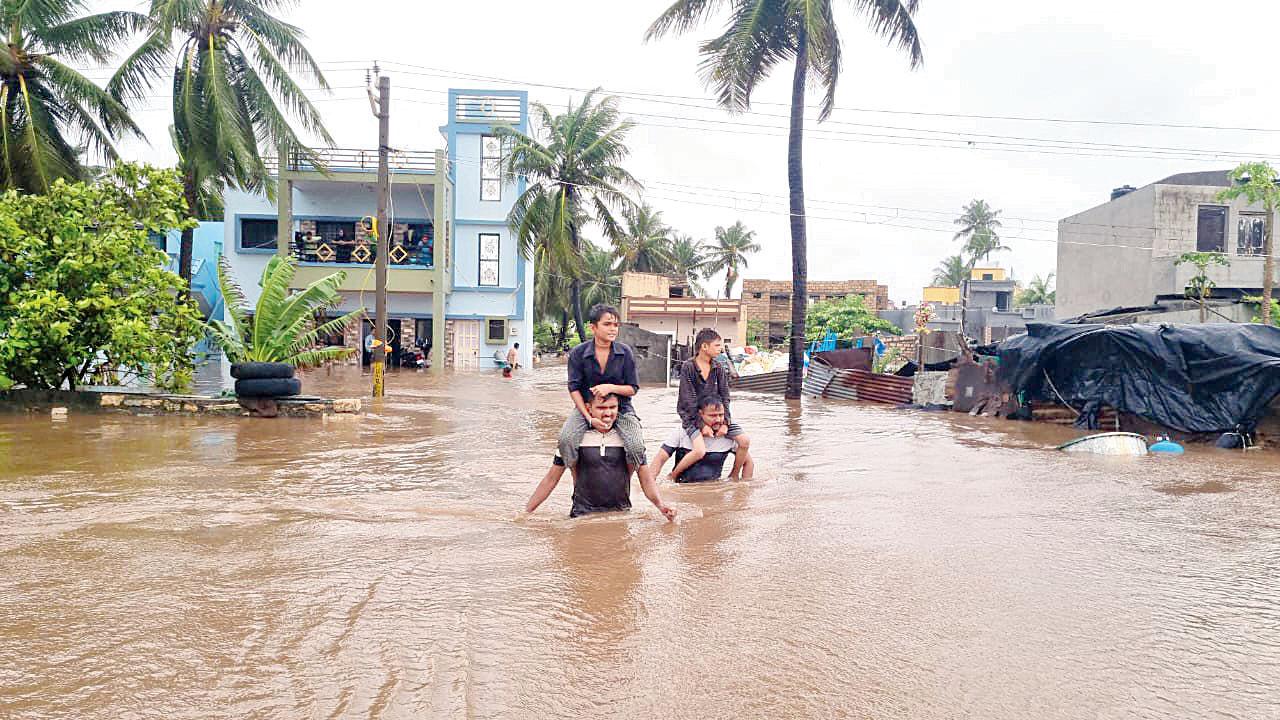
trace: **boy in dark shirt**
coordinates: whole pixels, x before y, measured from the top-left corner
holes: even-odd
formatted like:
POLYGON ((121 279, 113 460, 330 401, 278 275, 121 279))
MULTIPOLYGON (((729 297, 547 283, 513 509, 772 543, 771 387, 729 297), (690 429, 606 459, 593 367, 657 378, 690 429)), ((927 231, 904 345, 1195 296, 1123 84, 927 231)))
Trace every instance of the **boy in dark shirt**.
POLYGON ((576 464, 579 447, 587 431, 593 428, 600 430, 600 422, 592 419, 588 406, 594 394, 612 394, 619 398, 619 407, 615 426, 623 441, 628 463, 635 466, 642 481, 653 477, 646 458, 643 434, 639 419, 632 406, 631 398, 640 390, 633 351, 626 344, 615 341, 620 327, 620 312, 613 306, 599 304, 592 307, 588 316, 593 335, 592 339, 573 348, 568 355, 568 391, 576 410, 566 421, 561 430, 558 443, 560 455, 571 468, 576 464))
MULTIPOLYGON (((750 460, 749 452, 750 440, 741 427, 730 419, 728 373, 715 359, 723 352, 723 340, 715 330, 707 328, 700 331, 695 338, 696 355, 681 365, 677 411, 692 446, 691 452, 678 462, 671 474, 672 481, 678 481, 682 473, 706 454, 706 439, 714 437, 727 437, 736 443, 735 462, 730 474, 730 479, 739 479, 750 460), (699 402, 705 397, 714 397, 723 404, 724 422, 713 429, 700 419, 699 402)), ((750 469, 742 479, 750 479, 750 469)))
MULTIPOLYGON (((620 434, 614 427, 619 414, 619 398, 611 394, 594 395, 588 409, 592 419, 598 421, 585 433, 576 453, 576 459, 572 465, 574 472, 574 486, 570 518, 596 512, 623 511, 630 509, 630 475, 636 468, 628 463, 620 434)), ((557 454, 552 466, 537 486, 526 506, 526 512, 532 513, 553 491, 563 475, 567 461, 557 454)), ((669 521, 674 519, 676 511, 663 503, 653 481, 642 477, 640 481, 643 493, 669 521)))

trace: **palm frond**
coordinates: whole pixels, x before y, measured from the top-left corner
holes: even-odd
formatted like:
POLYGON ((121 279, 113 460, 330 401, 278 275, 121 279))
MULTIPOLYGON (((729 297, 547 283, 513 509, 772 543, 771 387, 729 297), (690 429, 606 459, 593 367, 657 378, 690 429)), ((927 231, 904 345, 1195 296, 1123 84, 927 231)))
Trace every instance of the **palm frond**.
POLYGON ((75 18, 52 26, 39 28, 37 32, 41 45, 51 53, 76 61, 90 60, 99 63, 106 63, 114 58, 118 46, 134 34, 143 30, 149 25, 147 16, 139 13, 126 11, 113 11, 75 18))

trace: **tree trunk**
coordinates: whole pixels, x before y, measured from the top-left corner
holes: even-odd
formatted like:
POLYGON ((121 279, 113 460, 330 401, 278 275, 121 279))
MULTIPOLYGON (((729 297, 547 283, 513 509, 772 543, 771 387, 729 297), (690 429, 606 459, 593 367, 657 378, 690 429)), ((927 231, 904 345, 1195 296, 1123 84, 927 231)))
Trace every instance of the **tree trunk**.
POLYGON ((568 330, 569 312, 567 308, 562 308, 561 313, 561 322, 558 334, 558 340, 557 347, 561 348, 565 347, 568 330))
MULTIPOLYGON (((188 299, 190 296, 190 285, 193 261, 193 244, 194 228, 183 229, 181 235, 178 270, 180 276, 186 285, 186 292, 188 299)), ((189 173, 184 173, 184 195, 188 208, 188 217, 194 219, 198 217, 197 208, 197 188, 196 179, 189 173)))
POLYGON ((1267 210, 1265 218, 1264 246, 1263 250, 1264 256, 1262 294, 1263 309, 1262 314, 1262 321, 1264 325, 1272 325, 1271 308, 1271 301, 1273 289, 1274 262, 1273 255, 1273 232, 1275 208, 1273 203, 1267 203, 1267 210))
POLYGON ((800 398, 803 379, 804 340, 806 335, 805 318, 807 307, 807 244, 803 181, 802 145, 803 137, 805 90, 807 66, 806 35, 801 31, 799 39, 793 81, 788 149, 788 173, 793 282, 792 293, 792 318, 789 345, 789 362, 785 398, 796 399, 800 398))

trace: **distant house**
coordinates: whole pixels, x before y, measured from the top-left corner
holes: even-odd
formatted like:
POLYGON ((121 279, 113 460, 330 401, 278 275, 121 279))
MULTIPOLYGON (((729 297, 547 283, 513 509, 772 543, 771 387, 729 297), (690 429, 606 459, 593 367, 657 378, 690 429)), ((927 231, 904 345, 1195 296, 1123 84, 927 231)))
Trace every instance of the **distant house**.
MULTIPOLYGON (((759 321, 767 337, 766 344, 775 345, 787 342, 787 327, 791 320, 793 291, 791 281, 780 281, 756 279, 744 279, 742 289, 742 300, 746 322, 759 321)), ((867 308, 872 311, 886 310, 891 307, 888 294, 888 287, 871 280, 818 281, 810 280, 807 284, 808 304, 856 295, 862 298, 867 308)))
POLYGON ((1262 283, 1262 248, 1265 214, 1260 205, 1249 205, 1242 199, 1231 202, 1218 201, 1217 195, 1231 184, 1228 170, 1180 173, 1136 189, 1128 186, 1113 190, 1109 201, 1059 221, 1057 256, 1057 310, 1059 317, 1070 317, 1112 308, 1148 306, 1157 301, 1184 297, 1189 281, 1197 272, 1190 264, 1175 265, 1178 256, 1190 251, 1224 253, 1231 264, 1227 267, 1210 266, 1207 273, 1216 285, 1215 297, 1232 298, 1260 294, 1262 283))
POLYGON ((650 332, 670 337, 674 345, 689 345, 699 330, 709 327, 716 329, 728 344, 741 345, 746 341, 746 328, 741 300, 732 299, 700 298, 693 296, 685 282, 658 274, 627 272, 622 275, 622 320, 650 332))
MULTIPOLYGON (((444 126, 438 126, 445 147, 435 150, 403 150, 437 141, 429 117, 404 112, 390 159, 391 183, 388 270, 388 339, 393 351, 421 344, 431 348, 433 370, 491 368, 512 343, 520 342, 521 363, 531 365, 533 262, 521 256, 505 220, 525 184, 502 175, 504 145, 494 133, 500 125, 528 131, 527 94, 520 90, 449 90, 444 126)), ((375 299, 374 267, 376 244, 363 217, 377 215, 377 149, 317 149, 322 169, 297 152, 271 162, 278 181, 277 202, 260 195, 229 191, 225 200, 225 250, 234 275, 251 302, 258 300, 258 278, 271 255, 292 255, 300 264, 294 286, 300 288, 338 269, 347 270, 336 315, 364 307, 367 319, 333 341, 360 348, 371 333, 375 299)))

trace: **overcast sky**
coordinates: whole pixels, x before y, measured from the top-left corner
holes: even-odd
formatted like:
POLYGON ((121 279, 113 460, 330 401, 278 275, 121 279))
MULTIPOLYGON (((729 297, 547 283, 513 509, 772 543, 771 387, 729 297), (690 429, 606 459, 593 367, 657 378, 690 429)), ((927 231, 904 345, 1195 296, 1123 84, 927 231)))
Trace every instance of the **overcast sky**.
MULTIPOLYGON (((1054 271, 1056 220, 1105 201, 1111 188, 1128 183, 1138 187, 1175 172, 1221 168, 1276 152, 1280 133, 945 117, 958 114, 1280 129, 1274 93, 1264 92, 1274 64, 1271 47, 1249 29, 1275 27, 1280 8, 1265 2, 1237 3, 1230 12, 1208 12, 1201 3, 1083 0, 1065 5, 1009 0, 965 3, 924 0, 916 21, 925 47, 924 67, 911 72, 904 57, 867 31, 865 20, 842 8, 839 15, 845 59, 836 112, 827 124, 811 124, 805 147, 806 192, 809 202, 809 265, 812 280, 873 279, 888 284, 893 300, 916 302, 939 260, 958 251, 951 222, 968 200, 981 197, 1004 212, 1007 251, 999 259, 1023 281, 1054 271)), ((662 97, 623 99, 622 110, 635 121, 628 167, 646 186, 646 197, 676 229, 702 239, 739 218, 755 231, 764 250, 752 259, 745 277, 790 278, 785 129, 791 65, 758 89, 752 114, 732 116, 714 108, 696 73, 698 42, 720 29, 720 18, 687 37, 644 44, 645 27, 669 4, 663 0, 445 3, 305 0, 285 17, 301 27, 335 91, 313 94, 339 146, 375 148, 377 127, 362 89, 365 67, 378 58, 393 84, 392 145, 406 149, 441 148, 444 90, 450 87, 513 87, 460 74, 509 80, 555 110, 585 88, 662 97)), ((126 157, 171 164, 167 84, 159 84, 149 105, 137 114, 152 143, 121 146, 126 157)), ((108 69, 89 74, 104 80, 108 69)))

